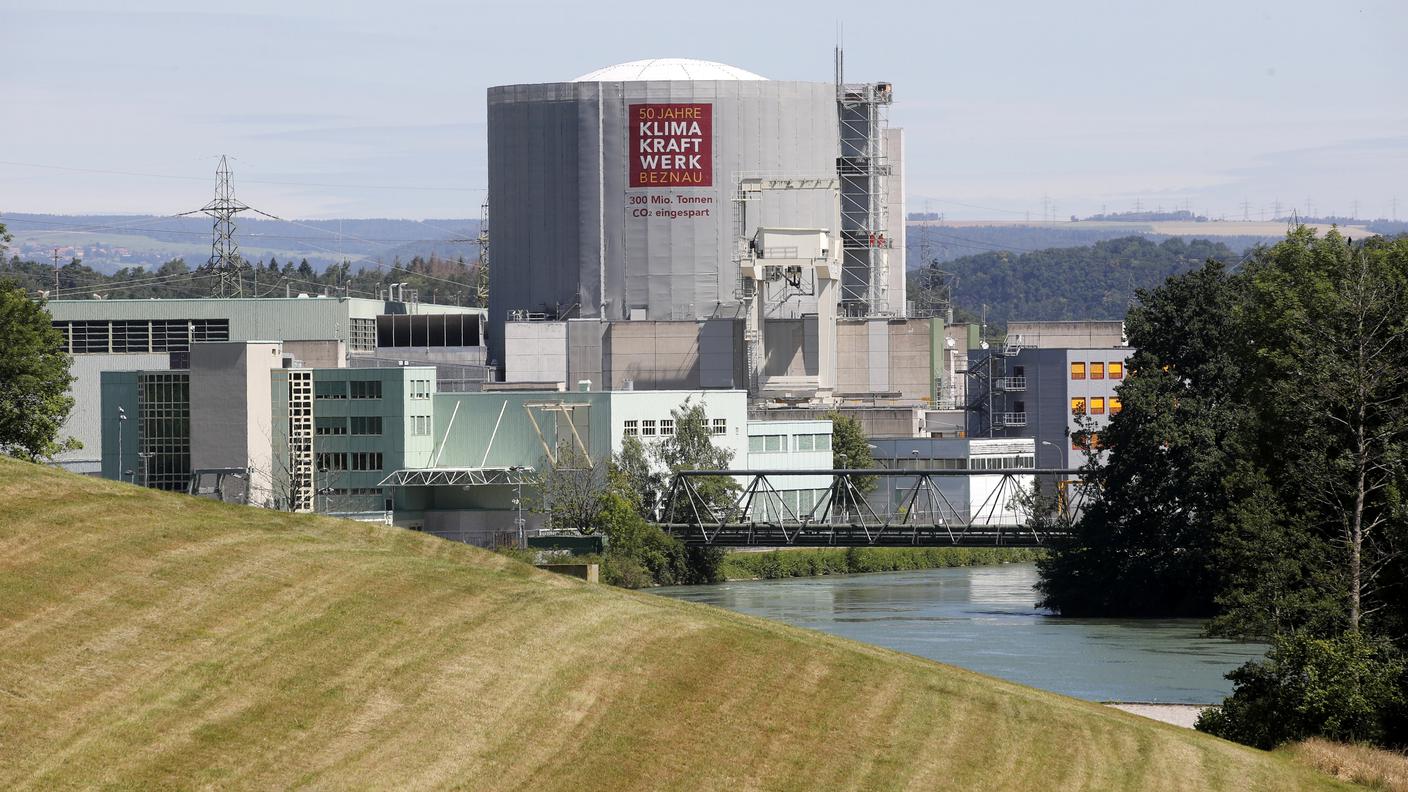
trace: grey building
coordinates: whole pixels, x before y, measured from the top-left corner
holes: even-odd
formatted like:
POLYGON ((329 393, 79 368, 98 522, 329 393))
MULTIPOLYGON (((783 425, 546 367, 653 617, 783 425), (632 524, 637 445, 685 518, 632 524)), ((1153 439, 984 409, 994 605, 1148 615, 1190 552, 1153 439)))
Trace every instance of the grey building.
POLYGON ((1036 439, 1035 451, 1039 468, 1078 467, 1087 462, 1085 448, 1071 439, 1087 420, 1096 434, 1095 442, 1098 447, 1098 429, 1123 407, 1116 391, 1127 374, 1127 360, 1133 350, 1120 344, 1119 323, 1013 323, 1009 327, 1023 327, 1024 335, 1009 332, 1007 344, 968 351, 968 437, 1026 437, 1036 439), (1093 338, 1111 343, 1107 346, 1059 347, 1043 346, 1093 338), (1042 346, 1026 346, 1029 338, 1042 346))
POLYGON ((489 212, 492 222, 494 285, 490 297, 490 358, 505 364, 507 381, 578 380, 656 388, 744 388, 756 397, 830 399, 841 387, 892 388, 889 320, 906 317, 901 132, 885 122, 892 95, 890 84, 774 81, 723 64, 663 58, 608 67, 568 82, 497 86, 488 93, 489 212), (597 323, 556 329, 507 327, 513 322, 591 320, 597 323), (846 334, 837 329, 843 315, 858 325, 846 334), (844 378, 837 370, 841 358, 851 367, 844 378))

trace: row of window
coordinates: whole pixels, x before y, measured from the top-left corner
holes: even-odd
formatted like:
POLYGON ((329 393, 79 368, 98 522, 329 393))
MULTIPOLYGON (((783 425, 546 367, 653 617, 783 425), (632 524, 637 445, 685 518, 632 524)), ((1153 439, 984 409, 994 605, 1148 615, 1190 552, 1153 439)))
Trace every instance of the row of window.
MULTIPOLYGON (((383 433, 382 416, 362 416, 338 417, 317 417, 316 422, 316 435, 326 435, 378 436, 383 433)), ((411 428, 411 434, 415 436, 427 436, 431 434, 431 416, 408 416, 411 428)))
MULTIPOLYGON (((623 435, 628 436, 654 437, 661 436, 671 436, 675 434, 674 419, 630 419, 623 422, 623 435)), ((709 424, 710 435, 726 435, 727 423, 725 418, 712 418, 709 424)))
POLYGON ((750 435, 749 440, 749 453, 779 453, 791 451, 831 451, 831 435, 825 434, 802 434, 794 436, 794 442, 789 450, 788 435, 784 434, 771 434, 767 435, 750 435))
POLYGON ((64 350, 72 354, 103 353, 171 352, 189 351, 191 342, 229 341, 229 319, 175 320, 101 320, 53 321, 53 325, 64 337, 64 350))
POLYGON ((383 466, 383 454, 379 452, 322 452, 317 454, 316 460, 317 468, 322 471, 381 471, 383 466))
POLYGON ((431 380, 414 379, 410 381, 410 398, 415 399, 429 399, 431 396, 431 380))
POLYGON ((977 457, 969 460, 969 469, 976 470, 994 470, 1028 468, 1035 468, 1035 456, 1016 455, 1014 456, 988 457, 977 457))
POLYGON ((333 488, 327 491, 327 494, 331 496, 380 496, 383 492, 382 488, 359 487, 357 488, 333 488))
POLYGON ((1122 409, 1122 402, 1120 397, 1092 397, 1088 399, 1083 397, 1075 397, 1070 400, 1071 412, 1076 415, 1088 414, 1093 415, 1101 415, 1106 413, 1107 401, 1109 414, 1114 415, 1119 413, 1122 409))
POLYGON ((382 416, 354 416, 352 417, 317 417, 315 422, 316 434, 321 435, 345 435, 349 434, 357 436, 376 436, 382 434, 382 416))
POLYGON ((382 399, 382 384, 380 380, 335 381, 321 380, 315 382, 315 398, 320 399, 348 399, 350 394, 350 399, 382 399))
POLYGON ((1074 380, 1102 380, 1108 378, 1112 380, 1121 380, 1124 376, 1124 364, 1120 361, 1113 361, 1109 362, 1071 362, 1070 367, 1070 378, 1074 380))

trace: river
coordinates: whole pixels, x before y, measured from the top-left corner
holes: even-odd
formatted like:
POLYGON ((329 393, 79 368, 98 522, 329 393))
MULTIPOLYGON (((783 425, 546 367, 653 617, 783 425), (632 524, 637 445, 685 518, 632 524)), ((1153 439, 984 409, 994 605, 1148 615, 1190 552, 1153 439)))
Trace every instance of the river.
POLYGON ((1201 622, 1194 620, 1059 619, 1034 607, 1036 571, 1032 563, 909 572, 755 581, 656 589, 660 595, 717 606, 914 654, 1012 681, 1089 700, 1204 704, 1218 702, 1232 689, 1224 674, 1248 660, 1261 657, 1266 646, 1200 637, 1201 622))

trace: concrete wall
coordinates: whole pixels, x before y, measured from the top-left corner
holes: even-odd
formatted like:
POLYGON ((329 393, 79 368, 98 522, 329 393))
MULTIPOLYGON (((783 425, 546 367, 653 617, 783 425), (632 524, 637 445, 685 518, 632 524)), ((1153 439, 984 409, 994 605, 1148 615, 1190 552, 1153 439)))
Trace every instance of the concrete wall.
POLYGON ((865 436, 872 438, 892 437, 909 438, 920 436, 923 408, 904 406, 869 406, 842 405, 834 407, 792 407, 768 409, 754 409, 749 411, 749 421, 825 420, 832 411, 859 421, 865 436))
POLYGON ((339 368, 347 366, 347 346, 345 341, 338 339, 328 340, 306 340, 284 341, 283 348, 285 354, 294 358, 308 368, 339 368))
POLYGON ((729 319, 702 321, 634 321, 609 323, 602 340, 602 376, 610 389, 624 389, 628 380, 634 388, 645 390, 718 388, 736 388, 745 385, 742 356, 742 321, 729 319))
POLYGON ((191 465, 193 470, 204 468, 251 468, 247 493, 240 492, 235 499, 262 506, 271 498, 274 476, 271 371, 281 367, 283 353, 281 344, 274 342, 228 342, 196 344, 191 352, 191 465))
POLYGON ((1118 347, 1123 345, 1123 323, 1118 321, 1010 321, 1007 330, 1009 340, 1020 337, 1022 346, 1047 349, 1068 348, 1118 347))
POLYGON ((504 382, 566 382, 568 378, 567 353, 567 326, 565 322, 507 322, 503 329, 506 352, 504 360, 504 382))
POLYGON ((842 399, 883 399, 916 403, 930 396, 931 362, 930 357, 931 339, 930 324, 928 319, 900 320, 842 320, 837 327, 837 398, 842 399))

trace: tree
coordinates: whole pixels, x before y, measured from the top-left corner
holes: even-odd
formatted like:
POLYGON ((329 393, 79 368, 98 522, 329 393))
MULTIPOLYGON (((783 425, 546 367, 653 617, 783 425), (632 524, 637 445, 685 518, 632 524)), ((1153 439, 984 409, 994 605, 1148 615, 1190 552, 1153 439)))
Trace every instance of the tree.
POLYGON ((1264 660, 1250 662, 1226 675, 1237 684, 1234 693, 1218 708, 1209 708, 1198 718, 1196 729, 1267 750, 1291 741, 1317 736, 1340 741, 1402 745, 1408 738, 1408 667, 1402 655, 1389 642, 1352 632, 1337 638, 1315 638, 1301 632, 1279 637, 1264 660))
MULTIPOLYGON (((715 446, 703 405, 686 400, 680 407, 671 410, 675 433, 662 438, 653 449, 654 456, 672 476, 683 471, 710 470, 726 470, 732 460, 732 450, 715 446)), ((737 483, 728 476, 705 476, 692 479, 696 489, 713 508, 720 509, 730 506, 738 489, 737 483)))
POLYGON ((1405 508, 1401 495, 1408 452, 1408 245, 1375 241, 1355 247, 1333 230, 1320 240, 1302 228, 1252 263, 1247 272, 1253 286, 1247 331, 1257 349, 1258 377, 1272 397, 1250 405, 1260 416, 1264 434, 1272 438, 1263 451, 1286 502, 1305 501, 1295 510, 1303 527, 1322 544, 1343 608, 1343 628, 1358 632, 1365 616, 1373 616, 1393 601, 1379 589, 1403 582, 1382 576, 1401 557, 1405 508))
POLYGON ((562 444, 558 450, 555 463, 544 457, 533 477, 533 486, 542 502, 541 511, 545 512, 554 528, 565 529, 588 535, 596 532, 603 507, 603 495, 607 482, 607 469, 603 466, 592 462, 588 456, 568 444, 562 444))
POLYGON ((636 436, 628 436, 623 439, 621 451, 612 458, 611 466, 613 475, 617 477, 613 483, 643 519, 654 520, 663 495, 664 485, 663 476, 650 464, 644 444, 636 436))
POLYGON ((51 325, 51 318, 41 302, 30 300, 19 286, 9 281, 0 281, 0 347, 5 351, 0 357, 0 453, 35 461, 81 446, 74 438, 59 439, 59 432, 74 403, 67 391, 73 379, 69 371, 70 358, 63 350, 63 336, 51 325))
MULTIPOLYGON (((727 469, 732 459, 732 451, 714 445, 710 426, 703 405, 686 400, 680 407, 672 410, 674 433, 663 438, 654 448, 655 457, 673 476, 683 471, 727 469)), ((725 551, 713 546, 687 546, 686 557, 688 582, 697 583, 716 582, 719 577, 719 570, 725 551)), ((704 476, 691 479, 696 491, 716 511, 733 507, 740 486, 729 476, 704 476)))
POLYGON ((1139 302, 1128 314, 1125 327, 1135 352, 1128 361, 1129 376, 1118 389, 1124 407, 1100 434, 1107 462, 1092 469, 1090 483, 1102 495, 1086 506, 1071 538, 1058 544, 1039 564, 1041 604, 1064 615, 1209 616, 1214 613, 1214 596, 1221 585, 1211 562, 1217 536, 1216 516, 1222 513, 1226 494, 1221 486, 1230 454, 1236 453, 1242 415, 1229 396, 1239 388, 1242 370, 1224 340, 1235 336, 1233 308, 1237 287, 1219 263, 1209 262, 1201 269, 1169 279, 1161 289, 1139 293, 1139 302))
MULTIPOLYGON (((832 465, 834 469, 872 469, 877 466, 870 449, 869 441, 858 419, 833 411, 825 416, 833 423, 832 438, 832 465)), ((847 511, 858 505, 865 495, 875 489, 876 483, 874 476, 858 476, 850 479, 857 492, 846 489, 837 489, 834 506, 847 511)))

